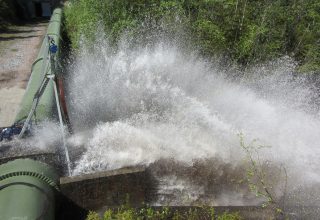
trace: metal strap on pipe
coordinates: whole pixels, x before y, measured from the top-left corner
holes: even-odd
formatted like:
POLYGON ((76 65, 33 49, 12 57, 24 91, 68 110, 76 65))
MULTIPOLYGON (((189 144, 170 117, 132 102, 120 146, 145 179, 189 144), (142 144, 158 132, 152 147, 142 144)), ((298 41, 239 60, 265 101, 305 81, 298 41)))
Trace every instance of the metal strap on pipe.
POLYGON ((28 159, 15 159, 17 160, 10 161, 0 166, 0 219, 38 219, 55 220, 55 195, 59 189, 58 186, 59 177, 54 168, 41 162, 28 159))
MULTIPOLYGON (((59 191, 59 187, 57 185, 53 180, 46 176, 36 172, 28 171, 19 171, 17 172, 6 173, 6 174, 0 176, 0 181, 4 180, 8 178, 19 176, 28 176, 33 177, 45 182, 47 184, 51 186, 58 191, 59 191)), ((1 183, 0 185, 1 187, 1 183)))

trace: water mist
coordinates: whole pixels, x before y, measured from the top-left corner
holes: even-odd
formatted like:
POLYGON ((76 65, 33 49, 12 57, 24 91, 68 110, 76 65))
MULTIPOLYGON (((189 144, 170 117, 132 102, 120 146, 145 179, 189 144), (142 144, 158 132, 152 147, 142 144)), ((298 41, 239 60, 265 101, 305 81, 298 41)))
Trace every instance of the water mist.
MULTIPOLYGON (((130 49, 125 44, 115 51, 104 40, 97 40, 93 50, 84 48, 78 55, 70 70, 68 81, 68 104, 71 120, 75 133, 68 141, 73 148, 81 146, 84 150, 75 164, 74 174, 87 173, 103 170, 109 170, 127 166, 144 165, 150 168, 160 182, 158 191, 159 197, 155 204, 170 205, 194 204, 227 205, 259 204, 261 200, 250 193, 247 186, 233 182, 246 177, 246 161, 247 155, 240 145, 239 133, 243 134, 246 144, 254 140, 257 146, 266 146, 259 150, 259 159, 264 164, 271 164, 270 169, 281 166, 286 168, 288 186, 286 190, 293 192, 319 185, 320 178, 319 167, 320 120, 317 108, 315 89, 307 83, 306 77, 294 77, 295 64, 287 57, 264 65, 253 67, 245 71, 236 71, 214 62, 205 60, 193 52, 187 52, 169 43, 162 42, 153 46, 130 49)), ((277 178, 274 189, 283 183, 277 178)))

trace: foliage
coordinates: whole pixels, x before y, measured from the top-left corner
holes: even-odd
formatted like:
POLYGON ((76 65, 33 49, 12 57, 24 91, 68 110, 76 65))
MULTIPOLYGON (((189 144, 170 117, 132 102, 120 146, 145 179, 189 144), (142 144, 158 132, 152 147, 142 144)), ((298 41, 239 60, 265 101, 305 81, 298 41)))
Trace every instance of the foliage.
POLYGON ((234 214, 226 212, 225 211, 222 215, 218 216, 217 215, 217 220, 238 220, 242 219, 238 214, 234 214))
POLYGON ((0 0, 0 30, 6 29, 9 24, 10 21, 14 18, 15 14, 13 2, 9 0, 0 0))
MULTIPOLYGON (((257 140, 253 140, 249 145, 245 143, 243 134, 239 134, 241 148, 245 151, 249 165, 247 172, 247 180, 249 188, 251 192, 255 193, 256 196, 261 198, 265 201, 262 205, 263 208, 270 206, 274 210, 276 215, 281 216, 282 219, 286 215, 284 210, 285 204, 286 195, 287 187, 287 173, 285 167, 281 164, 277 173, 271 173, 271 170, 277 170, 272 168, 267 165, 262 163, 260 159, 259 150, 267 147, 265 146, 257 145, 257 140), (281 182, 282 180, 284 183, 282 188, 283 194, 282 196, 276 195, 280 192, 276 192, 276 188, 277 182, 281 182), (284 182, 283 180, 283 175, 284 177, 284 182)), ((268 161, 265 162, 268 163, 268 161)))
POLYGON ((95 212, 89 212, 88 217, 87 215, 87 220, 143 220, 141 219, 158 220, 172 219, 175 220, 204 220, 208 219, 212 220, 216 219, 217 220, 240 220, 242 219, 238 213, 225 212, 221 214, 216 214, 214 208, 204 207, 200 208, 191 208, 185 211, 178 210, 174 211, 167 207, 159 209, 148 207, 137 209, 130 208, 129 206, 123 206, 120 208, 115 210, 109 209, 104 213, 103 217, 101 217, 95 212))
POLYGON ((295 58, 300 64, 300 71, 320 71, 319 63, 320 57, 320 2, 316 0, 276 0, 272 1, 264 0, 259 1, 253 0, 158 0, 151 0, 147 1, 137 0, 126 1, 110 0, 72 0, 65 8, 66 27, 74 48, 77 48, 81 34, 92 39, 99 25, 103 27, 110 41, 116 45, 124 33, 128 33, 134 39, 133 43, 137 43, 137 39, 145 43, 152 38, 165 35, 172 40, 181 30, 191 37, 190 44, 199 49, 201 53, 207 56, 218 54, 226 55, 240 64, 249 64, 274 59, 284 55, 289 55, 295 58))
POLYGON ((98 213, 90 211, 88 215, 86 220, 100 220, 100 215, 99 217, 98 213))

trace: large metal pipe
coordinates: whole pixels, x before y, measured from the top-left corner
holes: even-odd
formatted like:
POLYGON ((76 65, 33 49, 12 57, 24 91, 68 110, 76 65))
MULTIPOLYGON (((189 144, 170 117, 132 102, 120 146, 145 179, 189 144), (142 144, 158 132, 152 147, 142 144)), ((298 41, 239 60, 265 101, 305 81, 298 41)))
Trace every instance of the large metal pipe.
MULTIPOLYGON (((53 168, 43 163, 29 159, 17 159, 0 166, 0 219, 9 220, 9 219, 30 220, 40 219, 55 220, 55 196, 58 189, 58 182, 59 176, 53 168)), ((23 123, 28 116, 35 96, 46 75, 55 74, 56 59, 48 60, 49 52, 49 37, 58 50, 55 54, 55 58, 59 58, 60 31, 62 12, 60 8, 54 10, 48 26, 47 32, 44 38, 37 58, 32 66, 30 79, 25 93, 21 103, 19 111, 15 119, 15 123, 23 123)), ((36 119, 40 121, 53 116, 53 110, 55 105, 53 83, 51 79, 41 97, 35 112, 36 119)))
MULTIPOLYGON (((55 57, 59 57, 60 32, 62 15, 62 9, 58 8, 54 10, 48 26, 47 32, 43 40, 41 48, 37 58, 32 65, 31 75, 28 84, 27 88, 21 103, 19 111, 15 119, 15 123, 22 122, 26 119, 31 109, 33 99, 45 75, 43 65, 45 64, 45 60, 47 56, 48 50, 48 36, 53 39, 55 43, 58 47, 58 51, 55 57)), ((53 116, 54 100, 54 93, 52 81, 50 81, 41 97, 40 101, 36 110, 36 119, 40 121, 53 116)), ((51 64, 49 65, 47 74, 50 74, 52 70, 51 64)))
POLYGON ((0 219, 7 220, 13 219, 26 220, 36 220, 38 219, 55 220, 55 197, 58 186, 57 186, 59 177, 53 168, 43 163, 29 159, 17 159, 0 166, 0 219))

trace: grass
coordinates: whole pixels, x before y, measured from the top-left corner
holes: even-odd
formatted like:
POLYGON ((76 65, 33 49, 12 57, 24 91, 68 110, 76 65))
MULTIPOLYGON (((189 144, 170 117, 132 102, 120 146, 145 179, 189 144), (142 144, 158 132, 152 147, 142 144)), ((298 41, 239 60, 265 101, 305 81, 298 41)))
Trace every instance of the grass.
POLYGON ((106 210, 102 216, 95 212, 90 211, 87 217, 87 220, 142 220, 146 219, 151 220, 163 220, 167 219, 178 220, 224 220, 239 220, 244 219, 236 212, 225 212, 221 214, 217 214, 214 208, 210 207, 205 207, 191 208, 187 210, 175 210, 168 207, 159 208, 147 207, 136 209, 127 206, 123 206, 117 209, 110 209, 106 210))

